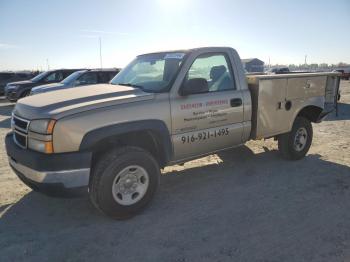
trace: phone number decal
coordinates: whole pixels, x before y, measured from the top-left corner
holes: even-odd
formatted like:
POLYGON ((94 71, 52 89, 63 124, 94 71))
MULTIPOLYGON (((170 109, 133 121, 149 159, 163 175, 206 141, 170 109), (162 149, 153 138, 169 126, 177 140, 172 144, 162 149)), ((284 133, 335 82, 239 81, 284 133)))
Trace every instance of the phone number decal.
POLYGON ((190 135, 186 135, 181 137, 181 140, 183 144, 188 143, 193 143, 210 139, 217 138, 215 137, 227 136, 229 133, 229 129, 227 128, 222 128, 224 129, 220 129, 212 131, 206 131, 200 132, 190 135))

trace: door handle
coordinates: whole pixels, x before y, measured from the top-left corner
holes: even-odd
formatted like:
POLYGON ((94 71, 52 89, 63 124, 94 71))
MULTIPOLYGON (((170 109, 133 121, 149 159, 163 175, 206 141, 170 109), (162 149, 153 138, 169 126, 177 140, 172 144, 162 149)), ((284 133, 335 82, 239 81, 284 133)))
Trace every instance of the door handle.
POLYGON ((231 99, 230 102, 231 107, 238 107, 242 105, 242 99, 240 98, 233 98, 235 99, 231 99))

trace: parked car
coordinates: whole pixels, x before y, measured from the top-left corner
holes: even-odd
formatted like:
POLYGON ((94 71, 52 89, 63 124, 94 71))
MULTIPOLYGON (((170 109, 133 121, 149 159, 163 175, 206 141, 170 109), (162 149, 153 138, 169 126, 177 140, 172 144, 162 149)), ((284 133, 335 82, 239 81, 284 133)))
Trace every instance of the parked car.
POLYGON ((5 95, 8 100, 14 102, 21 98, 29 95, 32 88, 36 86, 44 84, 61 82, 65 78, 69 75, 76 71, 80 70, 82 69, 61 69, 59 70, 53 70, 44 72, 40 74, 29 80, 16 82, 12 82, 7 84, 5 88, 5 95))
POLYGON ((4 95, 4 90, 6 85, 11 82, 17 81, 21 81, 29 79, 33 77, 33 74, 28 72, 29 73, 19 72, 0 72, 0 95, 4 95))
POLYGON ((83 70, 74 72, 62 81, 58 83, 43 85, 32 88, 31 95, 42 93, 79 86, 96 84, 103 83, 108 83, 121 69, 89 69, 87 70, 83 70))

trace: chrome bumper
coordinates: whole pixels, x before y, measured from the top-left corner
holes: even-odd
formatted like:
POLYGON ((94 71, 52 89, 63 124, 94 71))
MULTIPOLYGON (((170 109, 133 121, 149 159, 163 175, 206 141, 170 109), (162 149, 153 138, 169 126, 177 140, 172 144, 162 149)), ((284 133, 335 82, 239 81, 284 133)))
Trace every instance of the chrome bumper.
POLYGON ((24 176, 28 179, 35 182, 39 183, 48 184, 62 184, 66 188, 71 188, 87 186, 89 182, 90 168, 86 168, 70 170, 50 171, 37 171, 14 161, 12 158, 9 158, 9 162, 11 167, 24 176))

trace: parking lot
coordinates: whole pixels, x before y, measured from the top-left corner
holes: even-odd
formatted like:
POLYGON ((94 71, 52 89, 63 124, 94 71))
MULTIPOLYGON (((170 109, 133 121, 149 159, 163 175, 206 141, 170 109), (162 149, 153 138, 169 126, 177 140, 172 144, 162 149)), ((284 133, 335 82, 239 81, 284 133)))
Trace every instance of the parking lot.
POLYGON ((314 125, 314 141, 307 158, 294 162, 283 160, 278 153, 276 142, 272 140, 251 142, 240 148, 213 155, 178 166, 167 167, 163 172, 160 189, 151 205, 140 215, 125 221, 114 221, 100 214, 92 206, 87 197, 71 199, 52 198, 33 192, 20 181, 9 168, 3 140, 10 127, 10 117, 13 105, 0 97, 0 260, 19 261, 85 261, 108 260, 112 258, 116 261, 325 261, 350 261, 350 81, 342 81, 341 86, 342 97, 339 106, 339 116, 332 115, 324 122, 314 125))

